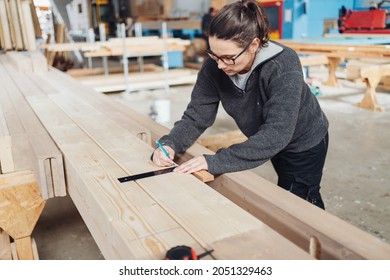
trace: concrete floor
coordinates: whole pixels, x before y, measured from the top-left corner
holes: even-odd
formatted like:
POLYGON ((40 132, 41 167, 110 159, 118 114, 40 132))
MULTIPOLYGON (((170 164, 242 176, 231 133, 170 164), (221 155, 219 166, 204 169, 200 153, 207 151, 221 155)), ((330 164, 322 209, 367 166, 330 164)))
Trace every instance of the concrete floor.
MULTIPOLYGON (((321 86, 322 95, 318 99, 330 122, 330 144, 322 184, 322 194, 326 205, 327 211, 385 241, 390 243, 390 163, 389 159, 390 139, 390 93, 378 93, 378 101, 384 108, 385 112, 375 112, 358 108, 354 105, 361 100, 365 89, 364 84, 356 84, 346 81, 340 81, 341 87, 334 88, 321 86)), ((103 259, 103 257, 69 197, 49 199, 41 217, 33 233, 37 243, 40 259, 103 259)), ((168 97, 171 101, 171 117, 169 122, 163 123, 168 127, 172 127, 174 121, 179 119, 189 100, 192 86, 172 87, 168 94, 158 90, 133 93, 125 93, 109 94, 112 98, 146 115, 150 113, 150 108, 156 99, 168 97)), ((206 131, 205 135, 229 131, 237 128, 234 123, 224 111, 220 111, 214 126, 206 131)), ((271 164, 267 163, 253 170, 271 182, 276 182, 276 176, 271 164)))

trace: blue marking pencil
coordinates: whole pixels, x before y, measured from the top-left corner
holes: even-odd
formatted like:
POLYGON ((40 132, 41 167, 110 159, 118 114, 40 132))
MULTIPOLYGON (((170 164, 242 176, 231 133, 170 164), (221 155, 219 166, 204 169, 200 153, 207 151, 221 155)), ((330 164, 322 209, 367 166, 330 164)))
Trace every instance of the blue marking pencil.
POLYGON ((168 153, 165 149, 158 140, 157 142, 156 140, 156 143, 159 149, 169 158, 170 158, 168 153))

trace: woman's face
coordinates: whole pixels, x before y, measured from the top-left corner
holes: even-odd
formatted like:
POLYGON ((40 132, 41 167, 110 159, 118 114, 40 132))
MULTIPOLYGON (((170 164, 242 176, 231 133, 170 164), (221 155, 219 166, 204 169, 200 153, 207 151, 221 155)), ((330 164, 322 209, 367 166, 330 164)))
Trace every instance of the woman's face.
POLYGON ((255 58, 256 52, 259 46, 259 39, 255 38, 251 43, 246 46, 242 47, 238 46, 234 41, 228 40, 219 39, 213 36, 214 37, 209 37, 210 52, 216 61, 218 68, 225 72, 228 75, 232 76, 238 73, 242 74, 248 72, 251 68, 252 65, 255 58), (223 60, 228 61, 234 59, 234 64, 232 65, 223 62, 223 60))

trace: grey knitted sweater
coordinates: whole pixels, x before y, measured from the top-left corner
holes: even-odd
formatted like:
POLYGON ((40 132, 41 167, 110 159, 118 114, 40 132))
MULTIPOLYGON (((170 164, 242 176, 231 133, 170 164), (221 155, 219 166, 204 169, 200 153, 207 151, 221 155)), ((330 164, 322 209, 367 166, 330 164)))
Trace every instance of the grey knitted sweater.
POLYGON ((199 72, 198 77, 191 96, 191 100, 181 119, 177 121, 169 134, 162 137, 159 142, 170 147, 177 153, 183 152, 192 145, 203 132, 214 123, 219 105, 220 103, 225 110, 235 121, 240 129, 248 138, 245 142, 218 150, 215 155, 205 155, 209 173, 216 174, 238 171, 254 168, 264 163, 282 151, 297 152, 304 151, 318 144, 328 131, 328 120, 321 109, 317 100, 304 80, 299 58, 294 50, 270 41, 268 47, 261 49, 258 53, 243 91, 235 85, 234 80, 219 69, 215 61, 208 59, 199 72))

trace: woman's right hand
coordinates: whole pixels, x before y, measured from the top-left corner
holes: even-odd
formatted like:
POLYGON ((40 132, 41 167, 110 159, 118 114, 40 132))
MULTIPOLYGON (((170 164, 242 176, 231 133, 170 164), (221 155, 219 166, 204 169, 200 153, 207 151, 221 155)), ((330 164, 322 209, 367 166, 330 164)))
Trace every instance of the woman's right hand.
POLYGON ((153 162, 158 166, 169 166, 176 165, 173 161, 175 153, 173 149, 168 146, 163 146, 166 151, 168 152, 169 156, 169 158, 164 154, 162 150, 158 148, 154 151, 153 156, 153 162))

